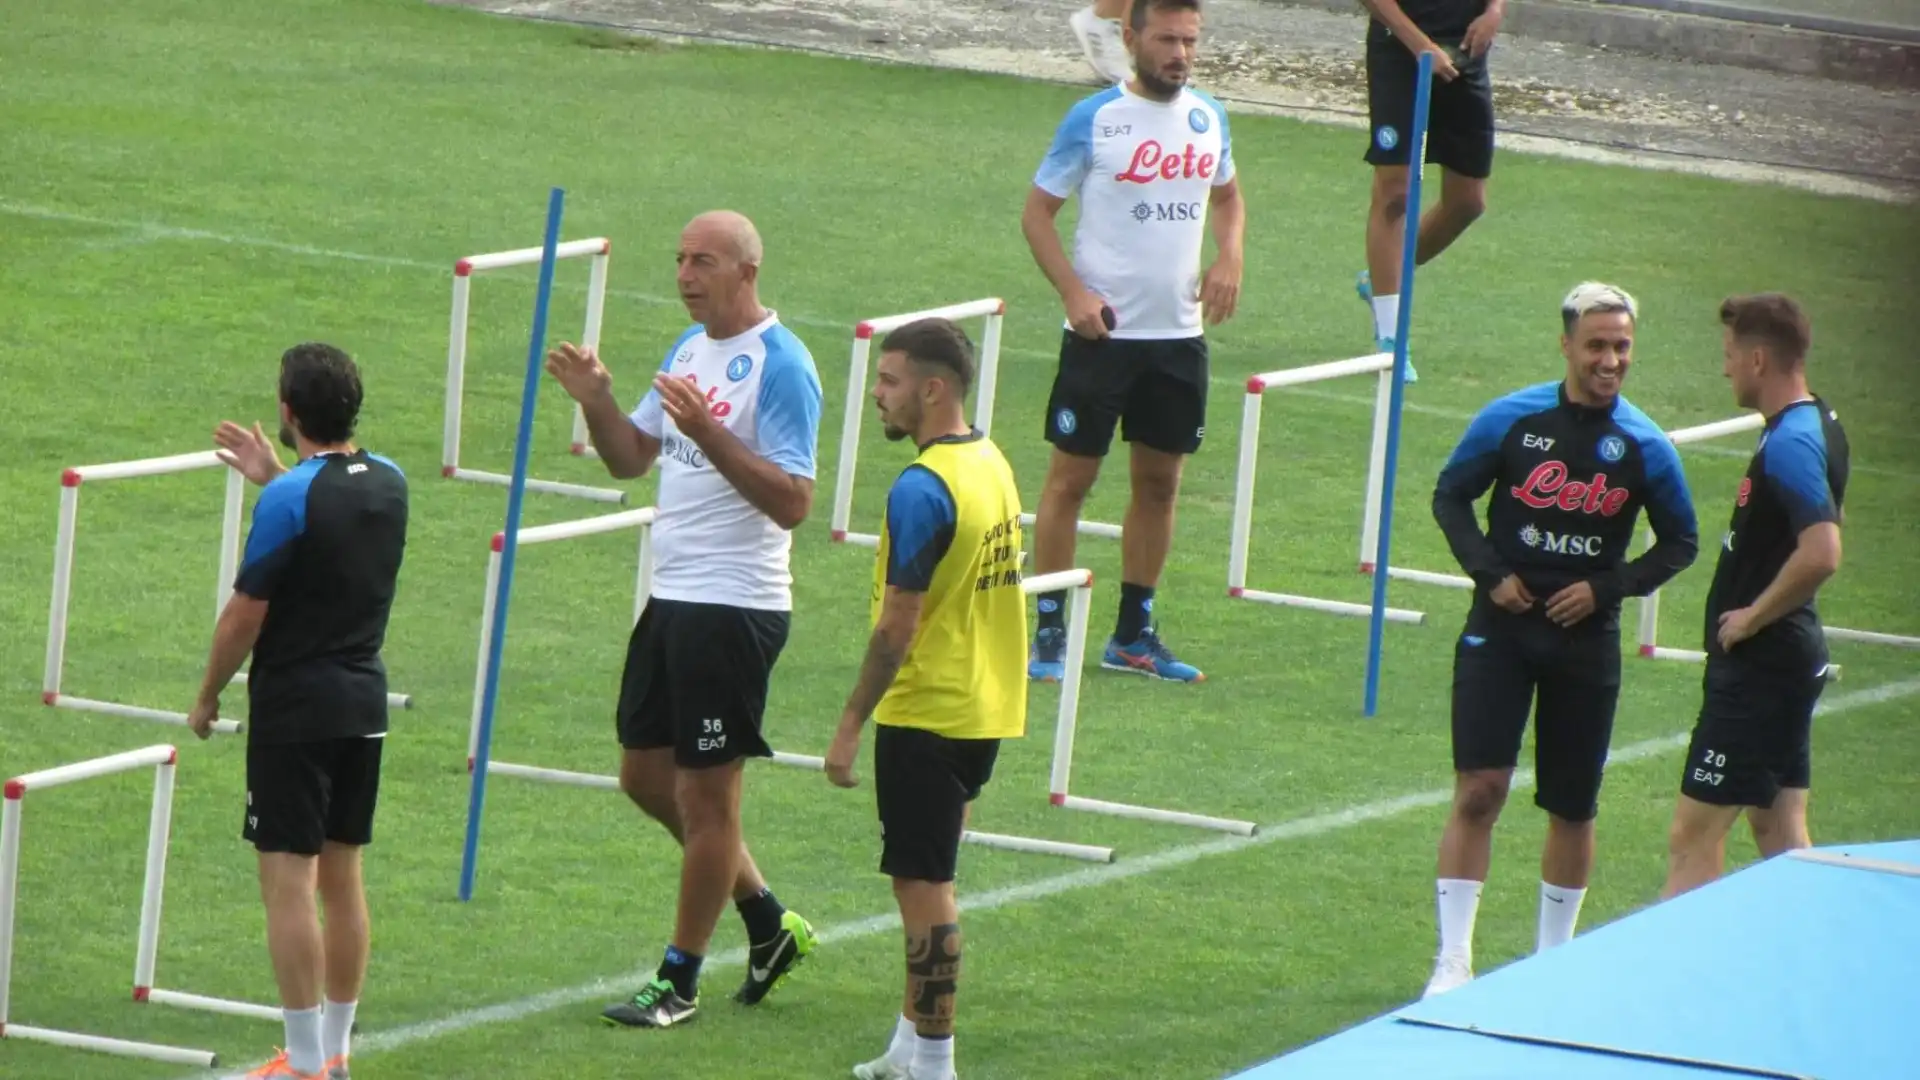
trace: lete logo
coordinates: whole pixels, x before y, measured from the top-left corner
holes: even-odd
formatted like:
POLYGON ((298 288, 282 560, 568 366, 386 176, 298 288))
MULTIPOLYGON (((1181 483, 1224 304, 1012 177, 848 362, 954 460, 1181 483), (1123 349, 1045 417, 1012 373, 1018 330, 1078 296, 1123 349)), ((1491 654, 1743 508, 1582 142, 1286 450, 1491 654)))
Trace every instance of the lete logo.
POLYGON ((1544 462, 1535 467, 1523 483, 1509 489, 1513 497, 1537 509, 1557 508, 1564 510, 1611 517, 1617 514, 1632 496, 1630 490, 1623 488, 1608 488, 1606 474, 1599 473, 1589 482, 1569 481, 1567 465, 1556 460, 1544 462))
POLYGON ((1150 139, 1136 146, 1127 170, 1115 175, 1116 181, 1149 184, 1159 180, 1194 179, 1211 179, 1218 161, 1213 153, 1196 153, 1196 147, 1190 142, 1181 150, 1166 152, 1158 141, 1150 139))

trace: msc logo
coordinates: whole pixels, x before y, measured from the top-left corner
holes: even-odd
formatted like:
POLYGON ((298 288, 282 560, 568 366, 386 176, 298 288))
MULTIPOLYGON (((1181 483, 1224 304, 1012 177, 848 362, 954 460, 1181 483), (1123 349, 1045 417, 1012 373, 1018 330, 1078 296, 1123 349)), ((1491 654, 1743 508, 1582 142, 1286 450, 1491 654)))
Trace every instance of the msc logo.
POLYGON ((1618 436, 1610 434, 1604 437, 1598 445, 1599 456, 1608 463, 1614 463, 1619 461, 1626 455, 1626 445, 1624 440, 1618 436))
POLYGON ((1544 451, 1550 451, 1556 440, 1551 437, 1541 436, 1528 433, 1523 436, 1523 447, 1530 449, 1538 449, 1544 451))
POLYGON ((1209 130, 1210 120, 1205 109, 1196 107, 1190 110, 1188 118, 1190 126, 1195 133, 1204 133, 1209 130))
POLYGON ((1204 208, 1201 202, 1179 202, 1151 203, 1143 201, 1135 205, 1131 213, 1137 222, 1144 223, 1151 221, 1199 221, 1204 219, 1204 208))
POLYGON ((745 379, 751 372, 753 368, 753 361, 751 357, 745 354, 733 356, 726 369, 726 375, 730 381, 739 382, 745 379))
POLYGON ((669 431, 664 439, 661 452, 662 456, 694 469, 702 469, 707 467, 707 460, 697 444, 673 431, 669 431))
POLYGON ((1558 554, 1581 556, 1600 556, 1602 548, 1602 538, 1598 536, 1580 536, 1539 530, 1531 523, 1520 529, 1519 539, 1530 548, 1558 554))
POLYGON ((1399 142, 1399 136, 1397 130, 1391 125, 1381 125, 1375 132, 1375 143, 1380 149, 1390 151, 1396 148, 1399 142))
POLYGON ((1056 412, 1054 419, 1055 429, 1064 435, 1072 435, 1077 427, 1077 419, 1072 409, 1062 408, 1056 412))

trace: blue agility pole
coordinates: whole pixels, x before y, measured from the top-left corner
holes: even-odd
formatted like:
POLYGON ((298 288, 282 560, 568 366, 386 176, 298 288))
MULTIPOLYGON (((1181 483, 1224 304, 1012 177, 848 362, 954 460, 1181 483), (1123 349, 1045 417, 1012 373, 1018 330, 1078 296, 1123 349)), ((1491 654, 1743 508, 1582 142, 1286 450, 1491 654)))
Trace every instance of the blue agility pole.
POLYGON ((493 613, 490 648, 476 751, 471 768, 470 795, 459 895, 462 902, 470 900, 474 882, 481 823, 508 612, 531 441, 564 200, 564 190, 556 187, 551 192, 523 390, 522 404, 493 613))
POLYGON ((1374 557, 1373 587, 1364 711, 1368 718, 1376 716, 1390 562, 1389 557, 1405 379, 1408 364, 1410 329, 1422 193, 1422 180, 1431 91, 1433 54, 1423 52, 1419 58, 1412 128, 1408 141, 1409 178, 1395 341, 1394 370, 1382 482, 1379 526, 1374 557))

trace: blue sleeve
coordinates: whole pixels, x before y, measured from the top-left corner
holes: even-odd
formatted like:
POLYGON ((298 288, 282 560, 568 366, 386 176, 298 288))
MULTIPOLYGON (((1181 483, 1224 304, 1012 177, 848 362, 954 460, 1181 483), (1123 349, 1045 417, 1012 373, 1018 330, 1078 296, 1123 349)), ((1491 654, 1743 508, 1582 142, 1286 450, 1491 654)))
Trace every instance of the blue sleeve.
POLYGON ((1763 466, 1766 479, 1786 510, 1790 525, 1795 535, 1815 524, 1839 521, 1838 509, 1828 479, 1828 459, 1824 436, 1818 425, 1819 414, 1817 409, 1798 408, 1789 421, 1805 416, 1813 420, 1812 424, 1783 424, 1768 441, 1763 451, 1763 466))
POLYGON ((937 566, 953 544, 958 510, 943 480, 925 466, 913 465, 904 470, 889 492, 887 511, 889 555, 886 577, 889 586, 912 592, 925 592, 930 586, 937 566))
POLYGON ((256 504, 234 590, 259 600, 270 600, 291 561, 295 543, 305 530, 307 501, 313 477, 318 473, 317 459, 310 459, 266 484, 256 504))
POLYGON ((1204 92, 1195 90, 1195 94, 1203 100, 1212 113, 1219 128, 1221 150, 1212 184, 1215 188, 1224 186, 1231 182, 1236 174, 1231 144, 1230 127, 1226 109, 1216 98, 1204 92))
POLYGON ((1513 425, 1522 418, 1551 408, 1558 400, 1558 384, 1541 384, 1499 398, 1485 406, 1473 419, 1441 470, 1436 493, 1472 501, 1485 492, 1498 475, 1502 446, 1513 425))
MULTIPOLYGON (((644 434, 656 440, 662 437, 664 426, 663 412, 658 392, 651 388, 651 378, 647 392, 630 415, 631 422, 644 434)), ((698 323, 683 331, 666 353, 656 373, 664 373, 670 370, 675 358, 691 339, 703 329, 698 323)))
POLYGON ((1637 424, 1630 429, 1641 449, 1648 494, 1645 504, 1649 523, 1657 539, 1696 537, 1698 530, 1696 510, 1677 448, 1667 436, 1648 420, 1649 431, 1640 431, 1637 424))
POLYGON ((1033 184, 1057 198, 1065 199, 1077 191, 1092 167, 1091 138, 1096 115, 1101 107, 1118 95, 1118 90, 1110 90, 1082 100, 1068 112, 1057 129, 1053 141, 1035 175, 1033 184))
POLYGON ((816 472, 816 456, 824 393, 812 358, 801 341, 782 327, 769 336, 764 369, 757 402, 757 433, 761 455, 790 475, 813 479, 816 472))

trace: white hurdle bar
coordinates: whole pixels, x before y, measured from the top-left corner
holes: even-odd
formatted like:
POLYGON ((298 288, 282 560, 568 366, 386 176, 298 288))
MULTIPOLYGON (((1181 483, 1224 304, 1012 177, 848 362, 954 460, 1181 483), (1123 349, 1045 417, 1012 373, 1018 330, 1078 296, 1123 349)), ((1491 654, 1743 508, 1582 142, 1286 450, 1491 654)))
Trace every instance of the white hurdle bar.
MULTIPOLYGON (((446 478, 511 487, 512 475, 460 467, 461 425, 472 275, 477 272, 541 263, 544 254, 541 246, 467 256, 454 263, 444 417, 442 475, 446 478)), ((582 346, 597 348, 601 336, 611 243, 609 238, 599 237, 559 243, 555 258, 591 258, 584 330, 581 339, 582 346)), ((626 494, 623 490, 528 478, 525 489, 607 503, 625 504, 626 494)), ((571 449, 575 455, 591 455, 583 412, 576 402, 572 411, 571 449)))
POLYGON ((1028 577, 1022 583, 1023 592, 1034 594, 1069 588, 1064 674, 1062 679, 1049 782, 1049 803, 1058 808, 1200 828, 1246 836, 1256 835, 1257 825, 1252 822, 1090 798, 1070 794, 1070 780, 1091 604, 1092 573, 1082 568, 1028 577))
POLYGON ((214 1052, 8 1023, 8 1013, 24 797, 30 792, 147 767, 156 769, 135 964, 133 997, 136 1001, 181 1004, 216 1002, 220 1011, 280 1020, 281 1010, 153 989, 161 916, 177 757, 175 746, 161 744, 21 775, 6 782, 4 810, 0 812, 0 1036, 182 1065, 213 1067, 219 1063, 214 1052))
MULTIPOLYGON (((1659 589, 1641 598, 1638 628, 1638 652, 1643 658, 1689 662, 1704 662, 1707 654, 1702 650, 1658 646, 1659 589)), ((1762 429, 1765 420, 1759 413, 1750 413, 1739 417, 1669 432, 1667 437, 1678 446, 1731 434, 1762 429)), ((1899 635, 1828 626, 1824 628, 1824 636, 1830 640, 1920 648, 1920 637, 1899 635)), ((1841 664, 1829 664, 1826 677, 1836 680, 1841 677, 1841 664)), ((1649 529, 1644 535, 1649 547, 1655 540, 1649 529)))
MULTIPOLYGON (((186 713, 63 694, 62 688, 76 541, 79 489, 87 481, 105 481, 164 475, 217 467, 226 471, 224 506, 214 613, 216 621, 230 598, 239 563, 245 480, 237 470, 229 469, 213 450, 68 468, 63 471, 42 692, 44 705, 184 726, 186 713)), ((234 734, 245 730, 242 722, 222 718, 215 723, 215 732, 234 734)), ((388 694, 389 705, 408 709, 413 705, 409 695, 388 694)), ((245 684, 245 672, 237 674, 231 684, 245 684)))
MULTIPOLYGON (((1271 390, 1360 375, 1377 374, 1377 389, 1366 490, 1377 493, 1383 486, 1386 440, 1390 416, 1394 355, 1385 352, 1254 375, 1248 381, 1243 407, 1228 573, 1228 596, 1357 618, 1371 618, 1371 605, 1247 588, 1247 582, 1259 440, 1265 394, 1271 390)), ((1365 503, 1362 535, 1377 536, 1380 499, 1371 496, 1365 503)), ((1417 624, 1425 622, 1424 612, 1388 607, 1384 616, 1390 621, 1417 624)))
MULTIPOLYGON (((602 534, 632 528, 638 530, 636 583, 632 622, 637 623, 647 604, 651 585, 651 529, 657 513, 655 507, 646 507, 547 525, 520 528, 515 537, 519 547, 602 534)), ((503 530, 492 535, 482 610, 467 759, 469 772, 476 761, 491 650, 496 594, 498 589, 505 538, 503 530)), ((487 772, 560 782, 576 783, 605 780, 608 784, 590 783, 585 786, 617 786, 616 779, 508 763, 490 758, 487 772)))

